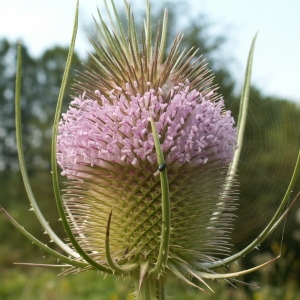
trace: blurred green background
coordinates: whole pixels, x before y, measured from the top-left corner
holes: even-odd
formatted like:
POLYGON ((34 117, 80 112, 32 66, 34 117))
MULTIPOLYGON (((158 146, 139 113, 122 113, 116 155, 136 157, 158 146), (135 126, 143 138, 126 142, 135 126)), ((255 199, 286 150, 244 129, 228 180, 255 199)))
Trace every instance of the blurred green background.
MULTIPOLYGON (((299 105, 286 99, 266 96, 257 87, 252 87, 248 119, 241 161, 239 167, 240 199, 234 231, 232 237, 233 251, 237 251, 253 240, 265 226, 278 206, 289 182, 300 145, 300 112, 299 105)), ((33 190, 41 208, 50 224, 60 236, 65 237, 54 202, 50 171, 50 156, 51 130, 57 97, 68 50, 57 46, 47 50, 38 58, 32 57, 24 44, 23 47, 22 112, 24 150, 33 190)), ((60 269, 43 269, 14 265, 13 262, 54 263, 51 259, 17 232, 5 218, 0 215, 0 299, 115 299, 134 299, 129 294, 132 290, 131 283, 91 272, 59 277, 60 269)), ((298 200, 283 225, 263 244, 253 253, 241 260, 238 265, 231 266, 231 271, 252 267, 256 264, 264 262, 281 253, 281 258, 276 262, 257 272, 238 279, 251 285, 235 283, 237 289, 227 282, 212 281, 211 285, 216 294, 211 296, 186 287, 180 282, 170 277, 168 288, 171 299, 300 299, 300 205, 298 200)), ((14 117, 14 89, 16 58, 16 44, 2 38, 0 45, 0 204, 31 233, 45 242, 51 244, 39 225, 29 207, 19 170, 16 149, 14 117)), ((226 105, 236 118, 239 107, 239 96, 235 92, 237 88, 227 65, 222 59, 222 50, 227 41, 226 36, 207 36, 209 26, 204 20, 192 21, 180 30, 186 33, 181 48, 199 47, 199 54, 203 54, 215 76, 215 83, 220 86, 219 92, 224 96, 226 105)), ((77 70, 83 70, 83 64, 90 65, 90 61, 74 54, 72 70, 65 98, 64 110, 66 110, 72 94, 71 84, 77 70)), ((175 20, 180 11, 175 5, 174 10, 170 11, 170 42, 178 30, 175 20)), ((293 196, 300 190, 300 179, 298 179, 293 196)), ((160 18, 162 9, 157 9, 153 18, 160 18)))

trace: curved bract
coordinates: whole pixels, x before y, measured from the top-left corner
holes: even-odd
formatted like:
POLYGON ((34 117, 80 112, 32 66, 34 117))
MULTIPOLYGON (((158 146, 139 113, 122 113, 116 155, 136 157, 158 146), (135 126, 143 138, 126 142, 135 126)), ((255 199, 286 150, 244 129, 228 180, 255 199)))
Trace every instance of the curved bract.
POLYGON ((299 157, 287 192, 277 212, 256 240, 238 253, 231 255, 230 238, 238 198, 236 172, 240 153, 246 116, 254 47, 254 39, 249 56, 237 130, 230 112, 225 107, 226 101, 216 93, 211 74, 200 58, 196 59, 196 51, 179 52, 181 34, 176 37, 168 53, 166 53, 167 17, 166 12, 156 37, 152 37, 150 6, 148 2, 145 25, 141 32, 137 31, 129 4, 125 2, 127 17, 127 32, 125 32, 113 1, 111 1, 112 10, 106 5, 111 27, 104 22, 101 12, 97 24, 98 41, 92 41, 96 54, 92 56, 93 68, 87 68, 74 85, 79 95, 73 99, 67 112, 61 115, 62 100, 74 49, 77 26, 77 10, 73 36, 55 116, 52 150, 52 172, 56 201, 59 213, 69 239, 68 245, 58 238, 47 224, 39 210, 30 187, 24 161, 21 133, 20 96, 21 56, 18 64, 16 94, 16 119, 19 157, 24 181, 30 201, 42 225, 51 238, 67 255, 62 255, 39 242, 17 223, 1 208, 9 220, 31 240, 50 254, 64 262, 64 267, 69 266, 67 273, 93 269, 124 276, 131 276, 136 284, 137 299, 164 299, 164 287, 165 277, 172 274, 190 285, 202 289, 210 289, 203 279, 221 278, 234 280, 236 276, 252 272, 272 261, 252 269, 230 274, 217 274, 214 269, 234 262, 251 251, 266 238, 285 217, 291 206, 285 208, 300 168, 299 157), (66 180, 62 195, 58 183, 57 162, 66 180), (199 281, 199 285, 195 284, 193 278, 199 281))

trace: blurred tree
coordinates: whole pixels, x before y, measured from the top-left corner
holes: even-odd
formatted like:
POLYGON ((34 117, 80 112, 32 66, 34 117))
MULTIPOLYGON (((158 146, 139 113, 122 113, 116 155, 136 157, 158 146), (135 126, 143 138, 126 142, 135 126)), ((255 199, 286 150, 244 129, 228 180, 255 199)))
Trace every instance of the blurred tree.
MULTIPOLYGON (((30 56, 25 45, 22 50, 23 61, 22 62, 22 109, 23 139, 24 149, 26 153, 26 160, 29 162, 28 167, 29 172, 44 169, 49 169, 49 156, 50 150, 49 143, 51 135, 51 130, 56 103, 68 51, 68 49, 59 47, 55 47, 46 51, 40 59, 35 59, 30 56)), ((10 43, 6 40, 0 40, 0 70, 1 74, 0 83, 0 99, 1 103, 0 118, 0 172, 10 172, 18 169, 18 163, 16 150, 14 116, 14 93, 16 61, 16 44, 10 43)), ((74 78, 75 69, 81 69, 81 64, 76 53, 73 58, 73 65, 70 78, 74 78)), ((71 92, 70 87, 71 79, 67 87, 65 97, 65 106, 69 101, 71 92)))
MULTIPOLYGON (((16 58, 16 45, 12 45, 6 40, 2 40, 0 43, 0 70, 1 74, 0 83, 0 99, 1 103, 0 118, 0 170, 4 172, 10 172, 18 169, 18 164, 16 150, 14 116, 14 92, 15 80, 16 58)), ((23 71, 26 76, 23 76, 22 81, 23 86, 22 105, 22 112, 24 124, 23 129, 23 134, 28 137, 30 133, 30 128, 29 121, 33 116, 31 107, 36 96, 35 94, 38 83, 36 73, 36 63, 28 54, 26 47, 23 47, 23 71)), ((28 138, 24 138, 24 145, 25 151, 27 151, 30 143, 28 138)))

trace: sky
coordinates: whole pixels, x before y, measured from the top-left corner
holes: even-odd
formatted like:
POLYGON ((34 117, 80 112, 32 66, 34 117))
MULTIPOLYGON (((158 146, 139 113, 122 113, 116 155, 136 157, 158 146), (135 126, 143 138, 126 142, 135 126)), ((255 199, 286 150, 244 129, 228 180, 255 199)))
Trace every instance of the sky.
MULTIPOLYGON (((258 31, 258 37, 255 50, 252 77, 252 82, 266 95, 274 95, 296 101, 300 104, 300 78, 299 74, 300 66, 300 0, 253 0, 249 1, 233 0, 186 0, 186 9, 185 14, 190 14, 194 17, 205 15, 212 25, 211 33, 227 33, 229 38, 226 48, 227 55, 224 55, 224 60, 228 59, 228 53, 230 58, 230 69, 241 89, 249 48, 253 37, 258 31)), ((46 49, 55 45, 68 46, 72 30, 76 0, 53 0, 49 1, 33 0, 0 0, 0 38, 7 38, 11 41, 21 40, 29 49, 30 54, 37 57, 46 49)), ((96 8, 101 6, 102 0, 80 0, 80 9, 79 32, 76 45, 76 50, 84 54, 89 48, 85 32, 87 24, 92 24, 92 15, 96 15, 96 8)), ((132 0, 132 5, 141 5, 144 1, 132 0)), ((151 0, 153 4, 161 0, 151 0)), ((118 7, 123 8, 122 4, 118 7)))

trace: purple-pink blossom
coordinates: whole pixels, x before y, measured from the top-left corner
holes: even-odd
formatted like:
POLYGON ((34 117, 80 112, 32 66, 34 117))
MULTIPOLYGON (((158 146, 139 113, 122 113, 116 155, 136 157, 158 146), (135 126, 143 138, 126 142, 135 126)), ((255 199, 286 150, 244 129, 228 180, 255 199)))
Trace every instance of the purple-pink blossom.
POLYGON ((168 96, 164 96, 161 89, 153 90, 149 82, 149 90, 143 94, 131 92, 130 85, 126 83, 126 91, 118 87, 111 91, 109 98, 103 95, 96 89, 95 94, 95 99, 91 99, 84 94, 72 100, 69 110, 63 116, 59 125, 58 148, 57 160, 63 170, 62 174, 71 178, 75 176, 78 169, 81 165, 86 165, 111 168, 112 164, 123 165, 130 164, 137 168, 143 168, 143 163, 152 164, 156 163, 156 156, 153 137, 150 124, 150 117, 154 119, 164 155, 167 164, 182 164, 189 163, 195 166, 205 165, 209 161, 216 161, 221 164, 227 164, 231 162, 236 145, 236 131, 230 111, 225 111, 223 99, 216 101, 213 90, 205 95, 195 89, 190 90, 189 81, 173 87, 168 96))

